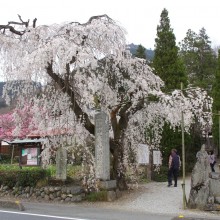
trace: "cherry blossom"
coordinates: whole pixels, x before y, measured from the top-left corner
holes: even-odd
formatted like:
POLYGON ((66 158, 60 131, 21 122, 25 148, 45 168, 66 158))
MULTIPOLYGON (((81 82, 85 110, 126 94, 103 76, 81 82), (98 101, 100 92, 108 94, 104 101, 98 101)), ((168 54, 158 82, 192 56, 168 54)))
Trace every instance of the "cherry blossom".
MULTIPOLYGON (((201 132, 212 123, 211 115, 212 101, 205 92, 198 88, 187 88, 184 92, 176 90, 171 94, 165 94, 160 90, 164 85, 163 81, 157 76, 144 60, 137 58, 133 58, 127 49, 124 29, 106 15, 91 17, 87 23, 69 22, 47 26, 19 26, 20 35, 6 29, 0 35, 0 54, 2 61, 2 70, 8 82, 3 93, 8 103, 19 96, 16 109, 22 109, 29 103, 32 119, 29 127, 35 128, 35 133, 49 137, 44 146, 45 150, 43 153, 45 162, 49 162, 50 154, 48 149, 52 147, 56 148, 61 147, 80 149, 83 155, 84 161, 90 168, 84 179, 87 185, 95 184, 94 179, 94 156, 92 152, 94 145, 94 116, 97 111, 105 111, 109 116, 110 146, 113 157, 113 163, 114 177, 117 181, 120 188, 126 188, 126 173, 130 166, 135 172, 137 161, 130 161, 130 153, 136 154, 138 143, 148 143, 152 149, 160 149, 160 142, 163 126, 165 121, 169 122, 171 127, 179 127, 181 123, 181 112, 184 112, 185 130, 188 131, 190 127, 196 120, 201 123, 201 132), (14 80, 21 80, 25 83, 15 85, 14 80)), ((20 118, 16 118, 16 130, 20 129, 20 118)))

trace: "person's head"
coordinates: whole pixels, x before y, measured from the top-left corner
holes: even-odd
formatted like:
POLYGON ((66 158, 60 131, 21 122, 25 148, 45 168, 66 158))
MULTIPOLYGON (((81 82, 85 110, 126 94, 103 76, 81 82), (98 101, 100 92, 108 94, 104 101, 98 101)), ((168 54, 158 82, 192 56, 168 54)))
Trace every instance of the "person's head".
POLYGON ((212 156, 214 154, 213 150, 211 150, 210 153, 212 156))
POLYGON ((176 149, 172 149, 171 152, 171 154, 176 154, 177 152, 177 150, 176 149))

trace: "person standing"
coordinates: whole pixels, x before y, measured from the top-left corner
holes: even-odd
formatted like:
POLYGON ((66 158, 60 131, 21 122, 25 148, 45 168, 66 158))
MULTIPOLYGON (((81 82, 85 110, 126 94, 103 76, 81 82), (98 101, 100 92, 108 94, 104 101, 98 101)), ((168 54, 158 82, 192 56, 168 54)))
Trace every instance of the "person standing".
POLYGON ((216 172, 215 171, 214 167, 216 162, 215 160, 215 156, 213 151, 210 151, 209 154, 209 161, 212 172, 216 172))
POLYGON ((177 156, 177 150, 172 148, 171 153, 169 157, 169 162, 168 167, 169 165, 168 176, 168 186, 169 188, 172 184, 172 177, 174 180, 174 187, 177 187, 177 181, 180 165, 180 158, 178 154, 177 156))

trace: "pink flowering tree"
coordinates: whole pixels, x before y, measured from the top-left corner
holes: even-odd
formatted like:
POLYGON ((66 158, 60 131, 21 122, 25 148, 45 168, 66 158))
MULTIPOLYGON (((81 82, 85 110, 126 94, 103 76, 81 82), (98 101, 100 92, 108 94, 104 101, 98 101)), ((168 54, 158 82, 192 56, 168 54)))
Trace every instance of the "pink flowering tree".
POLYGON ((44 156, 49 158, 49 150, 51 146, 62 146, 68 148, 78 146, 82 150, 85 163, 90 161, 90 172, 87 179, 94 184, 94 156, 87 142, 94 140, 94 115, 98 109, 107 113, 110 119, 109 130, 111 151, 113 158, 113 173, 118 185, 122 189, 126 188, 126 179, 127 171, 136 170, 137 162, 130 159, 131 152, 136 155, 138 143, 148 143, 152 149, 159 149, 162 130, 165 121, 169 122, 172 127, 180 126, 181 120, 181 111, 185 116, 185 126, 186 132, 197 117, 201 123, 201 129, 212 122, 210 113, 212 105, 212 101, 205 92, 198 88, 188 89, 183 93, 177 90, 170 95, 165 94, 160 90, 164 85, 163 81, 157 76, 144 60, 137 58, 132 58, 127 49, 124 29, 106 15, 91 17, 84 25, 77 22, 69 22, 58 24, 37 26, 35 18, 32 23, 25 22, 20 18, 20 22, 10 22, 6 25, 0 25, 0 35, 2 70, 8 82, 5 88, 5 97, 8 102, 14 98, 19 97, 17 104, 18 109, 24 107, 28 99, 31 104, 31 111, 33 115, 32 126, 36 128, 36 132, 44 134, 52 130, 67 131, 50 136, 45 146, 44 156), (25 80, 26 84, 14 89, 12 80, 25 80), (152 129, 154 137, 146 136, 146 127, 152 129), (37 85, 33 81, 42 83, 42 91, 39 95, 37 85))
POLYGON ((13 114, 11 113, 6 113, 8 114, 4 114, 0 115, 0 139, 4 139, 9 140, 13 139, 13 131, 15 127, 15 123, 13 121, 13 114))
POLYGON ((27 104, 23 109, 20 109, 16 108, 12 111, 9 113, 0 115, 0 139, 8 140, 12 140, 16 138, 25 138, 35 130, 31 122, 32 120, 32 113, 30 112, 30 108, 27 104))

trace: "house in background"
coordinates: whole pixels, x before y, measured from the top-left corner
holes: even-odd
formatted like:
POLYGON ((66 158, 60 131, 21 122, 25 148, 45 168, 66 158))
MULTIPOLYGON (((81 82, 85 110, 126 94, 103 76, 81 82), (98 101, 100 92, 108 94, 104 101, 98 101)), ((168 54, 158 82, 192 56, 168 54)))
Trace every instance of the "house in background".
POLYGON ((37 166, 41 165, 40 155, 42 151, 42 144, 45 139, 39 138, 32 139, 30 138, 27 138, 23 139, 17 139, 10 141, 3 141, 1 142, 0 153, 2 155, 8 155, 13 159, 16 157, 18 157, 19 161, 19 166, 37 166))

